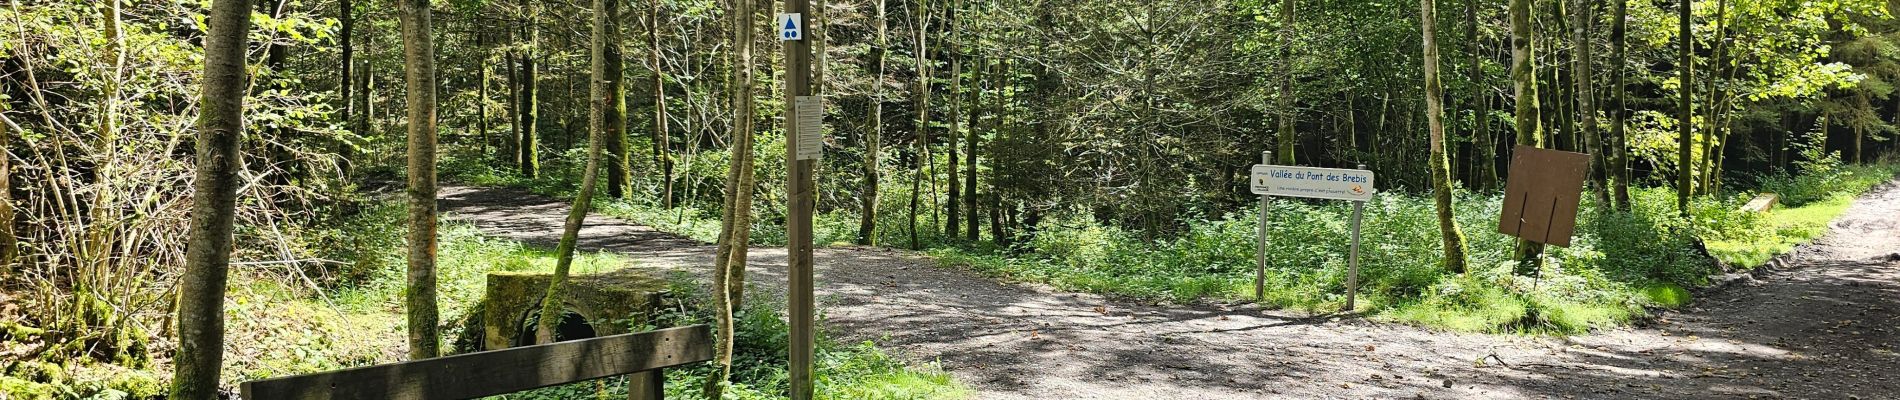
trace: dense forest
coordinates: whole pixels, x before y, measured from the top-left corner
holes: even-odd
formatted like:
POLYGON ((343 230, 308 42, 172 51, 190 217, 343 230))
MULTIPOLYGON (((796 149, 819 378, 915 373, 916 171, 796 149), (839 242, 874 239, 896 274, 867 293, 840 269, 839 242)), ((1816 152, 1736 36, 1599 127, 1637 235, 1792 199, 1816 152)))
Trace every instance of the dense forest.
MULTIPOLYGON (((944 263, 1066 290, 1172 303, 1251 301, 1310 311, 1338 308, 1344 295, 1347 204, 1261 197, 1248 192, 1248 167, 1258 162, 1377 171, 1379 198, 1367 204, 1363 311, 1393 322, 1468 331, 1578 333, 1641 319, 1653 309, 1676 307, 1713 276, 1753 268, 1822 232, 1853 196, 1892 178, 1900 123, 1900 3, 1874 0, 1437 0, 1405 1, 817 0, 808 17, 814 91, 824 102, 823 156, 816 166, 816 240, 818 247, 880 246, 920 251, 944 263), (1513 147, 1522 145, 1591 154, 1577 245, 1548 249, 1494 232, 1513 147), (1760 215, 1736 209, 1762 191, 1805 213, 1760 215), (1265 222, 1266 283, 1254 280, 1256 213, 1265 222)), ((554 341, 564 281, 609 257, 576 248, 590 210, 718 246, 680 321, 711 321, 720 335, 717 366, 691 370, 692 395, 785 396, 768 369, 775 311, 746 293, 750 246, 784 246, 788 217, 786 63, 773 25, 780 3, 731 0, 248 0, 154 1, 20 0, 0 6, 0 360, 0 398, 68 398, 106 392, 207 399, 242 380, 458 352, 482 272, 501 261, 465 259, 483 239, 437 209, 441 185, 507 186, 569 201, 559 246, 498 251, 553 274, 536 328, 538 342, 554 341), (396 311, 399 355, 337 346, 277 364, 240 348, 267 345, 238 332, 290 330, 232 314, 289 299, 317 305, 299 315, 347 324, 396 311)), ((900 372, 913 367, 867 345, 825 344, 900 372)))

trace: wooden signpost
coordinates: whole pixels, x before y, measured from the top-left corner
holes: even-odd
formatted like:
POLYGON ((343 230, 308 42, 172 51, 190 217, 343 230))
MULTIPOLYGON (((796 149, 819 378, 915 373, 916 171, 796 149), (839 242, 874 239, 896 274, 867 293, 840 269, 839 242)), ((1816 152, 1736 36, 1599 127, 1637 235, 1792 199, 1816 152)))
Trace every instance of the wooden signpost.
POLYGON ((1257 264, 1255 287, 1256 299, 1264 299, 1264 283, 1266 264, 1267 216, 1268 196, 1315 198, 1354 201, 1354 210, 1351 222, 1351 236, 1347 299, 1344 308, 1348 312, 1354 308, 1357 285, 1359 245, 1364 204, 1376 194, 1373 172, 1365 169, 1363 164, 1354 169, 1339 169, 1269 165, 1272 152, 1262 152, 1262 163, 1254 165, 1250 172, 1250 191, 1261 197, 1256 258, 1257 264))
POLYGON ((777 22, 777 36, 784 45, 785 71, 786 162, 789 167, 787 188, 790 214, 786 221, 788 244, 788 298, 790 399, 807 400, 813 398, 814 303, 812 226, 815 192, 814 167, 822 149, 823 100, 812 95, 811 72, 811 48, 805 33, 809 23, 802 17, 810 12, 809 0, 784 0, 784 9, 777 22))
POLYGON ((1505 197, 1499 224, 1499 232, 1533 242, 1567 247, 1574 233, 1585 175, 1591 157, 1587 154, 1552 150, 1520 145, 1514 149, 1505 190, 1505 197))

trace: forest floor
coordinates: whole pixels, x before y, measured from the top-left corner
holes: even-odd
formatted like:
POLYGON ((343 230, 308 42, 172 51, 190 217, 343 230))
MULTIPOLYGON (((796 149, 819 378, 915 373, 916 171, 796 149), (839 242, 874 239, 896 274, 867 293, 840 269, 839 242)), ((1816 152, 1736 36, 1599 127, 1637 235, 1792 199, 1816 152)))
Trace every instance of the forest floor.
MULTIPOLYGON (((1797 248, 1782 267, 1702 296, 1682 309, 1663 313, 1645 327, 1615 328, 1577 336, 1504 335, 1448 332, 1364 320, 1355 315, 1308 315, 1241 304, 1158 305, 998 281, 975 272, 944 266, 920 253, 871 247, 829 247, 816 250, 816 277, 824 329, 847 342, 868 340, 919 361, 935 361, 986 399, 1110 398, 1115 399, 1351 398, 1892 398, 1900 393, 1900 323, 1900 189, 1900 182, 1890 182, 1870 191, 1832 224, 1825 238, 1797 248)), ((443 210, 489 234, 553 247, 569 203, 508 188, 446 187, 441 197, 443 210)), ((705 272, 711 265, 712 246, 594 213, 581 235, 580 250, 621 253, 644 267, 705 272)), ((748 273, 753 301, 783 302, 785 249, 754 248, 748 273)))

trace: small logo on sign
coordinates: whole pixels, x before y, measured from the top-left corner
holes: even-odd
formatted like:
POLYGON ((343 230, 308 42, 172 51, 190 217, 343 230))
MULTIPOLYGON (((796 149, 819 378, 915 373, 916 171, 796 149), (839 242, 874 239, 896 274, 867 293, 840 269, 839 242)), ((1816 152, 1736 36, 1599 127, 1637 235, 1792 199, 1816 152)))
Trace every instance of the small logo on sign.
POLYGON ((795 41, 802 40, 802 23, 801 14, 795 13, 777 14, 777 23, 775 24, 778 28, 780 41, 795 41))

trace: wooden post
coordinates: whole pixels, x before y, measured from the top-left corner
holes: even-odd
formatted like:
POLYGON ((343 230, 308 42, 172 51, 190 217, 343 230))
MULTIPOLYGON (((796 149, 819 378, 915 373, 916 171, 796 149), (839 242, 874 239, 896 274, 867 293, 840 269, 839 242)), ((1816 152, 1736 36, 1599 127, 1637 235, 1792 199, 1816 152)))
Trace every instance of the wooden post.
MULTIPOLYGON (((1256 277, 1254 284, 1254 289, 1256 301, 1264 301, 1264 273, 1266 266, 1266 249, 1268 196, 1260 194, 1258 218, 1256 260, 1257 264, 1256 277)), ((1272 151, 1262 151, 1261 156, 1261 165, 1272 165, 1272 151)))
MULTIPOLYGON (((804 40, 783 40, 785 63, 785 126, 787 134, 786 159, 789 167, 787 187, 790 215, 786 223, 788 242, 788 317, 790 328, 789 349, 790 399, 807 400, 813 397, 812 371, 814 351, 814 291, 812 278, 813 260, 812 228, 815 184, 813 174, 816 159, 800 159, 798 148, 808 145, 800 142, 801 132, 796 120, 800 96, 809 96, 812 92, 809 42, 804 40)), ((784 13, 797 15, 800 30, 810 31, 805 16, 811 12, 808 0, 784 0, 784 13)), ((814 102, 822 107, 823 102, 814 102)))
MULTIPOLYGON (((663 369, 654 369, 649 371, 636 372, 628 376, 628 400, 664 400, 664 386, 665 378, 663 369)), ((654 323, 661 308, 662 295, 658 292, 649 292, 646 296, 645 309, 641 317, 644 324, 650 325, 654 323)))
MULTIPOLYGON (((1359 247, 1361 239, 1361 223, 1365 201, 1355 201, 1353 213, 1351 219, 1351 238, 1349 262, 1348 291, 1344 312, 1352 312, 1355 308, 1355 300, 1358 283, 1359 261, 1359 247)), ((1365 170, 1367 165, 1359 164, 1356 169, 1365 170)))

